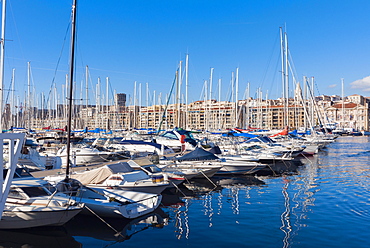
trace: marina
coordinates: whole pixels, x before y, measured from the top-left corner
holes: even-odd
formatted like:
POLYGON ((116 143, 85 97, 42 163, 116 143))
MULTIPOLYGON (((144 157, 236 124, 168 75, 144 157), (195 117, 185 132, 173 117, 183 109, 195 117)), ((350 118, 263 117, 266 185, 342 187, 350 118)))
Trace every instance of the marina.
MULTIPOLYGON (((54 71, 50 88, 43 87, 41 81, 34 86, 30 61, 27 64, 27 92, 15 83, 15 68, 10 79, 9 70, 3 64, 15 59, 17 52, 13 47, 5 57, 5 43, 11 44, 5 35, 7 10, 15 11, 9 17, 25 20, 18 2, 14 0, 17 7, 7 6, 6 0, 1 0, 0 91, 0 151, 3 168, 0 172, 0 247, 203 247, 370 247, 369 233, 370 177, 370 98, 356 94, 344 95, 344 79, 341 78, 342 95, 321 95, 313 76, 306 76, 299 82, 290 50, 298 43, 294 34, 288 50, 287 26, 279 27, 274 50, 279 50, 280 55, 269 54, 277 60, 270 84, 282 89, 265 89, 258 78, 252 87, 238 65, 232 73, 227 92, 220 73, 212 67, 203 82, 189 78, 189 53, 184 54, 171 74, 162 72, 160 58, 153 60, 158 72, 146 72, 163 76, 157 83, 167 94, 150 90, 146 76, 135 74, 146 81, 145 104, 143 98, 142 81, 127 83, 124 75, 135 75, 133 67, 126 73, 125 61, 130 61, 130 56, 121 54, 110 70, 98 69, 82 64, 83 50, 94 51, 94 58, 103 47, 92 49, 91 42, 83 39, 101 35, 85 35, 96 27, 91 24, 91 6, 82 1, 72 0, 67 28, 63 43, 70 42, 68 60, 64 58, 64 43, 58 59, 52 55, 47 56, 57 61, 54 71), (91 71, 122 73, 113 84, 106 76, 106 92, 102 91, 100 75, 95 86, 92 82, 91 71), (9 79, 11 85, 6 89, 4 82, 9 79), (35 88, 50 91, 38 93, 35 88), (175 74, 172 82, 166 77, 175 74), (199 100, 193 95, 200 92, 199 100), (119 86, 119 93, 113 86, 119 86)), ((124 39, 134 40, 133 29, 118 32, 126 34, 114 36, 121 45, 118 49, 106 45, 114 54, 104 53, 102 61, 132 47, 145 47, 144 43, 127 46, 124 39)), ((51 9, 60 6, 60 19, 67 20, 64 2, 43 6, 51 9)), ((130 15, 126 11, 118 12, 117 31, 121 21, 127 26, 135 25, 137 18, 131 24, 122 18, 130 15)), ((350 83, 354 89, 363 88, 369 82, 367 77, 350 83)), ((42 49, 50 53, 57 50, 54 46, 42 49)), ((54 39, 50 31, 41 34, 48 37, 54 39)), ((253 62, 248 68, 262 68, 253 62)), ((230 46, 231 42, 222 42, 222 47, 230 46)), ((270 77, 265 70, 263 80, 270 77)), ((95 61, 89 52, 88 61, 95 61)), ((55 35, 62 29, 54 27, 55 35)), ((112 45, 117 41, 108 37, 112 45)), ((257 50, 266 50, 265 44, 257 50)), ((166 46, 166 50, 171 48, 175 43, 166 46)), ((336 83, 327 88, 337 88, 336 83)), ((173 23, 171 19, 161 23, 173 23)), ((148 26, 153 20, 146 19, 148 26)))
POLYGON ((179 186, 178 190, 172 189, 163 192, 161 206, 153 213, 134 219, 110 219, 105 217, 103 221, 95 216, 78 215, 61 227, 49 228, 37 228, 22 230, 0 230, 0 246, 5 247, 18 247, 26 245, 36 247, 140 247, 148 246, 161 247, 216 247, 234 246, 239 247, 370 247, 368 224, 370 219, 369 200, 370 171, 369 167, 370 151, 370 138, 365 136, 342 136, 315 155, 302 159, 302 164, 294 171, 272 176, 246 176, 212 177, 212 183, 204 179, 194 179, 179 186))

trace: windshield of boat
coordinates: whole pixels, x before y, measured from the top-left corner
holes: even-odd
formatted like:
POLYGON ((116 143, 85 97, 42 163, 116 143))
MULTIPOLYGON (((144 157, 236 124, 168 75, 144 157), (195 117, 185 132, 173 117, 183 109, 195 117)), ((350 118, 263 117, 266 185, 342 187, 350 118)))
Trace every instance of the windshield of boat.
POLYGON ((172 132, 167 132, 163 134, 163 136, 171 139, 178 139, 178 137, 172 132))
POLYGON ((10 189, 8 196, 9 198, 22 199, 27 199, 23 194, 23 193, 15 189, 10 189))
POLYGON ((49 194, 51 193, 44 189, 46 188, 39 186, 41 187, 21 187, 21 188, 30 198, 32 197, 47 196, 51 195, 49 194))
POLYGON ((156 166, 144 166, 142 167, 152 173, 162 172, 161 171, 161 169, 156 166))
POLYGON ((42 184, 44 188, 50 192, 50 194, 52 194, 57 190, 56 187, 51 184, 47 182, 46 182, 42 184))

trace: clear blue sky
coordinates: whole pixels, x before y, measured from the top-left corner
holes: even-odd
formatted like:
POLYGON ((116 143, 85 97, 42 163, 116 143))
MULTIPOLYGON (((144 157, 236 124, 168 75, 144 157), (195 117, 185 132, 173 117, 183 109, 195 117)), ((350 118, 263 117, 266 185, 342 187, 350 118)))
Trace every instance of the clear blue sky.
MULTIPOLYGON (((296 73, 297 80, 302 82, 303 76, 314 77, 317 86, 315 94, 341 95, 341 78, 343 78, 345 95, 356 94, 369 95, 370 81, 370 1, 307 0, 293 1, 281 0, 253 1, 249 0, 219 1, 186 0, 136 1, 114 0, 104 1, 78 0, 77 23, 76 79, 77 85, 75 98, 80 98, 80 86, 85 79, 85 65, 90 67, 89 92, 94 94, 99 76, 101 81, 102 94, 105 94, 106 76, 110 81, 110 99, 113 90, 133 96, 134 82, 142 86, 142 105, 146 103, 146 86, 148 82, 150 95, 162 93, 162 102, 170 90, 179 61, 185 61, 185 54, 189 54, 189 101, 201 100, 204 81, 210 78, 210 68, 214 68, 213 78, 214 98, 218 96, 216 89, 218 79, 222 78, 222 100, 229 99, 231 75, 239 67, 239 97, 241 99, 248 82, 251 86, 251 96, 255 97, 256 89, 260 87, 264 96, 275 99, 281 96, 281 87, 279 39, 279 27, 285 27, 288 35, 289 48, 296 73)), ((68 69, 71 6, 72 0, 7 0, 6 47, 4 88, 9 88, 12 69, 15 68, 16 95, 20 95, 22 100, 27 88, 27 62, 31 63, 32 81, 32 91, 39 98, 41 92, 48 93, 54 82, 60 94, 68 69)))

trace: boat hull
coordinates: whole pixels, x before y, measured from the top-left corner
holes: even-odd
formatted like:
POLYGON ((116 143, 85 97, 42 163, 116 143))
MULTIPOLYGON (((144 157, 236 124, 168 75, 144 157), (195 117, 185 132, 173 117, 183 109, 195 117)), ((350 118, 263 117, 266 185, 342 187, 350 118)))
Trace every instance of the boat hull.
POLYGON ((0 229, 19 229, 36 227, 45 226, 61 226, 67 222, 75 216, 82 211, 82 207, 71 206, 67 209, 62 207, 36 207, 38 208, 30 207, 18 207, 4 211, 0 223, 0 229))
POLYGON ((103 190, 98 187, 94 187, 96 188, 92 188, 95 192, 99 192, 106 195, 111 198, 102 198, 91 196, 91 192, 84 195, 84 193, 76 197, 76 200, 79 199, 85 204, 85 208, 82 214, 96 214, 102 217, 114 217, 112 218, 122 217, 130 219, 136 218, 147 214, 152 212, 159 207, 159 205, 161 202, 162 196, 157 194, 142 193, 129 191, 125 190, 114 190, 116 189, 103 190))

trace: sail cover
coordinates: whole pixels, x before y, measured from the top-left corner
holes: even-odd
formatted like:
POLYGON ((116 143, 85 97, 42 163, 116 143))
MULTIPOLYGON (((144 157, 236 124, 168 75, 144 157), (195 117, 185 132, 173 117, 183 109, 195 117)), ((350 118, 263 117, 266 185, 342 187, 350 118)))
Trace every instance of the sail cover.
POLYGON ((131 166, 126 162, 120 162, 118 163, 110 164, 88 171, 86 171, 82 173, 72 174, 70 177, 79 181, 84 185, 89 184, 99 184, 105 181, 109 176, 113 174, 120 173, 132 172, 133 170, 131 166))
POLYGON ((217 156, 212 153, 205 150, 199 147, 196 148, 196 149, 182 156, 177 158, 178 161, 192 161, 209 160, 214 160, 219 159, 217 156))

